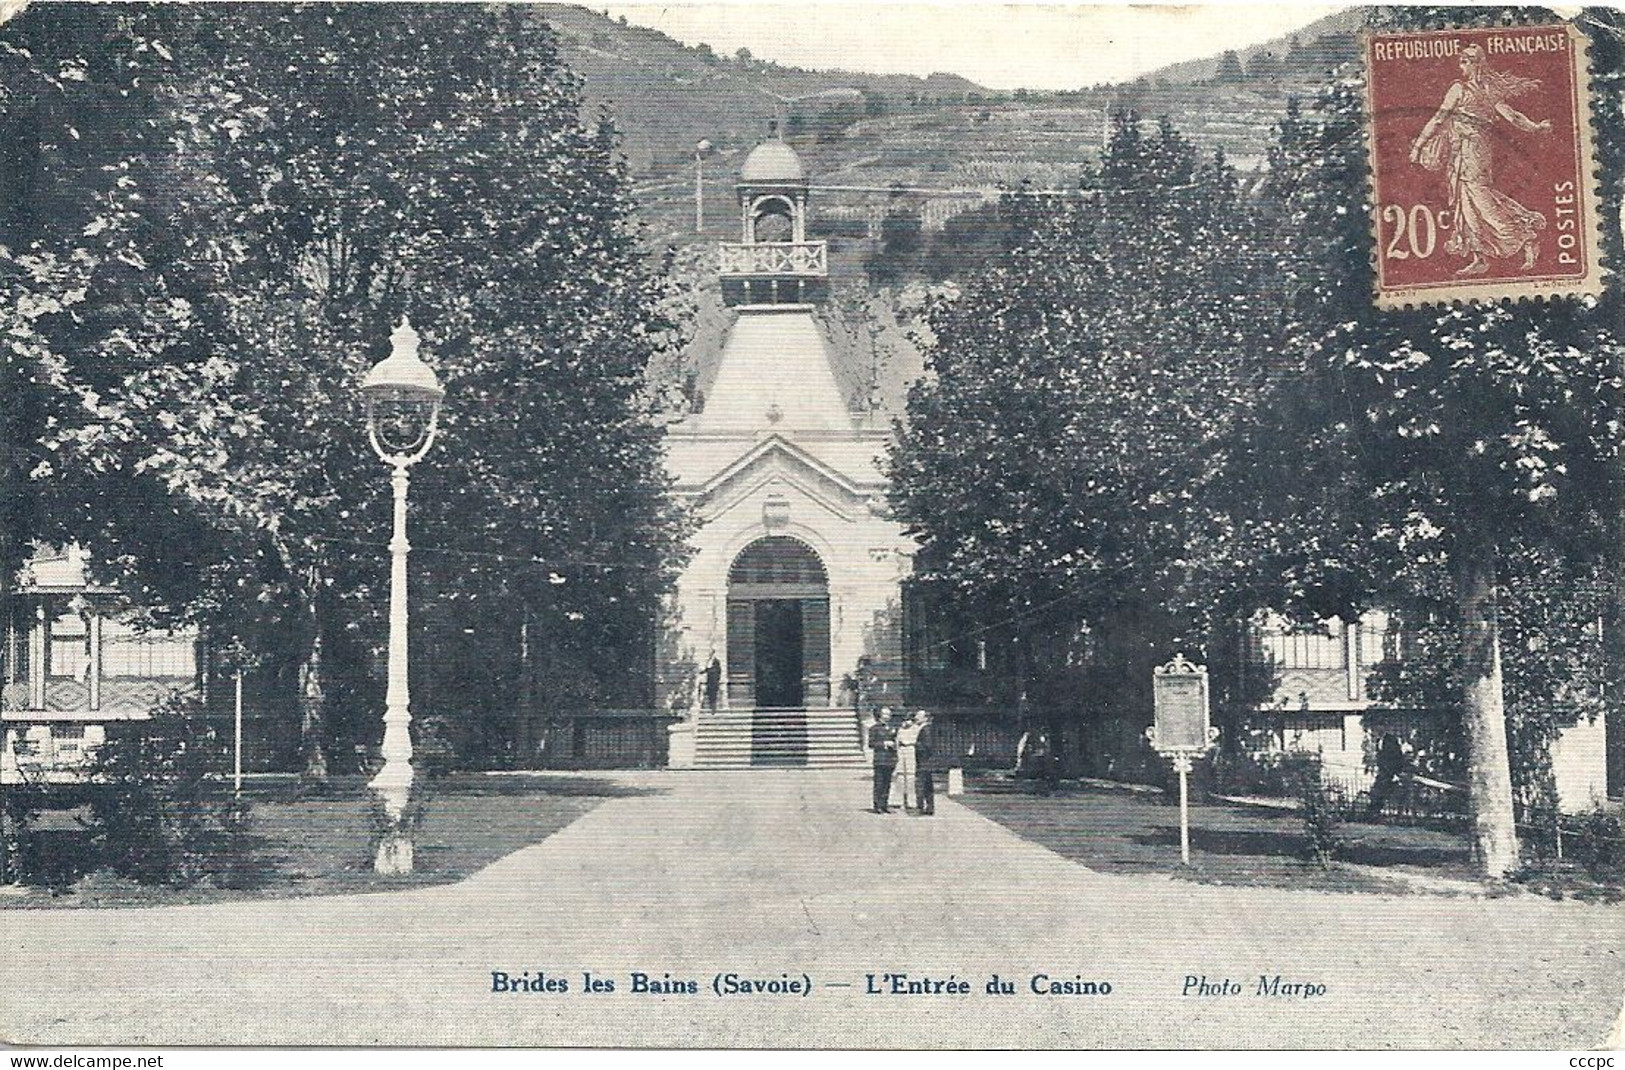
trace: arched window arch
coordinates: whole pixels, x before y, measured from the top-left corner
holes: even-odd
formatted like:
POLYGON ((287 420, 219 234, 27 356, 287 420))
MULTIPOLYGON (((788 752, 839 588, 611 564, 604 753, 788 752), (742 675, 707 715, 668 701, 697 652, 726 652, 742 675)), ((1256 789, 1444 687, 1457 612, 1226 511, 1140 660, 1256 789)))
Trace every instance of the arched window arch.
POLYGON ((787 242, 795 240, 795 223, 796 207, 787 196, 773 194, 758 198, 751 206, 751 231, 750 240, 754 242, 787 242))
POLYGON ((727 597, 727 668, 729 705, 780 708, 828 705, 830 698, 831 637, 828 574, 818 554, 805 542, 787 535, 769 535, 754 540, 736 556, 729 570, 727 597))
MULTIPOLYGON (((742 588, 827 588, 827 573, 817 553, 803 541, 790 536, 777 535, 760 538, 748 545, 735 559, 729 571, 730 590, 742 588)), ((781 597, 793 597, 787 590, 781 597)))

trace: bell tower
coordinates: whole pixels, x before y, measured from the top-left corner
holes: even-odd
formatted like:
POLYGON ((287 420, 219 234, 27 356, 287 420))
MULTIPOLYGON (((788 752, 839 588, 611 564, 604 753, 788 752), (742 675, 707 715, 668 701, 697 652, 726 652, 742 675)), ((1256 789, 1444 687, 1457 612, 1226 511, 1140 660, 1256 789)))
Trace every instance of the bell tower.
POLYGON ((719 255, 722 296, 728 306, 807 304, 821 301, 827 292, 828 270, 827 242, 806 239, 807 177, 799 155, 778 136, 776 122, 770 138, 752 150, 743 164, 736 189, 740 206, 741 242, 720 244, 719 255))
POLYGON ((739 239, 719 245, 720 289, 729 313, 701 407, 666 428, 666 460, 675 491, 699 520, 690 539, 695 551, 676 583, 660 667, 662 692, 695 713, 668 728, 671 766, 790 765, 863 765, 853 692, 839 683, 861 665, 889 685, 901 686, 901 583, 913 543, 884 507, 886 484, 882 461, 889 432, 853 416, 818 306, 828 297, 828 243, 808 238, 808 174, 794 149, 772 135, 746 155, 738 176, 739 239), (695 666, 705 666, 708 682, 696 693, 695 666))

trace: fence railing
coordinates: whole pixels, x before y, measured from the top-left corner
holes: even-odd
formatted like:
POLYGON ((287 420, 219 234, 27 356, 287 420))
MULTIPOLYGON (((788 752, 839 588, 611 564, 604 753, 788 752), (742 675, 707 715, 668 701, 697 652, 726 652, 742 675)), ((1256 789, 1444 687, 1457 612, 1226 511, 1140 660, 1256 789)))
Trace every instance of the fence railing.
POLYGON ((757 243, 720 243, 719 248, 719 271, 723 277, 790 276, 821 277, 828 274, 827 242, 822 241, 807 242, 757 243))

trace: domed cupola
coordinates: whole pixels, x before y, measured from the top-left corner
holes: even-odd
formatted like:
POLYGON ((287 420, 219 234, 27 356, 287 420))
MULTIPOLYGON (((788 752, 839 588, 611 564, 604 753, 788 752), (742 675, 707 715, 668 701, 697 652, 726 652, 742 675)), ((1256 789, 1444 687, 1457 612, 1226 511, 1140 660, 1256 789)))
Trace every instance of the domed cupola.
POLYGON ((783 140, 773 139, 760 144, 749 153, 741 169, 740 176, 741 183, 747 185, 799 185, 804 187, 806 183, 805 170, 799 155, 783 140))
POLYGON ((778 136, 775 123, 771 137, 747 154, 736 188, 741 210, 741 242, 720 244, 719 255, 723 299, 730 306, 802 304, 820 300, 827 289, 827 242, 806 240, 806 210, 808 191, 806 172, 799 155, 778 136))

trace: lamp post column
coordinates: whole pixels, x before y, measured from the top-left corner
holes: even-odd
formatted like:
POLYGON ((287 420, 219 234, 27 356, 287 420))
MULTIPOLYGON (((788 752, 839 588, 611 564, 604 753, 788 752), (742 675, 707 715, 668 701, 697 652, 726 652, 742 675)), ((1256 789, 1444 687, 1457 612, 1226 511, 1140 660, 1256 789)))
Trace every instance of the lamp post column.
POLYGON ((703 193, 704 184, 703 165, 704 157, 714 148, 708 139, 702 139, 696 143, 694 151, 695 176, 694 197, 695 234, 704 233, 704 216, 703 193))
POLYGON ((379 795, 389 819, 389 829, 380 840, 375 865, 377 872, 394 875, 411 873, 413 866, 413 844, 402 822, 414 776, 411 764, 412 746, 410 741, 407 562, 410 548, 406 530, 408 463, 398 457, 393 462, 392 482, 394 505, 392 537, 389 546, 391 554, 391 578, 385 727, 381 750, 385 764, 370 785, 379 795))

